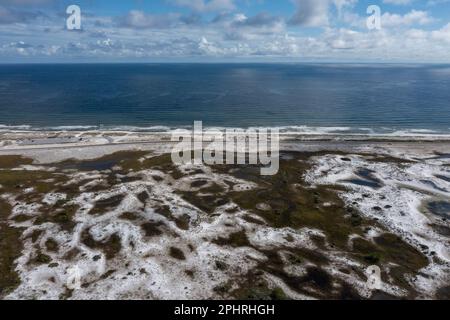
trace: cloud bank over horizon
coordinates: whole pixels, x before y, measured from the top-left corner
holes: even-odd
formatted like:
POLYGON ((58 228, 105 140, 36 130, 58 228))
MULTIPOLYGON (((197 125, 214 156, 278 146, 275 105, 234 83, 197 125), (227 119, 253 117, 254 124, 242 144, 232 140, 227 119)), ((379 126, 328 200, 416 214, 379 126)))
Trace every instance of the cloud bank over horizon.
POLYGON ((60 0, 0 0, 0 62, 73 62, 196 61, 335 61, 358 62, 370 61, 387 62, 450 62, 450 0, 291 0, 147 0, 125 1, 87 0, 72 1, 60 0), (66 7, 72 4, 78 5, 82 12, 82 30, 66 30, 66 7), (381 30, 369 30, 365 22, 369 16, 366 9, 371 5, 377 5, 381 10, 381 30))

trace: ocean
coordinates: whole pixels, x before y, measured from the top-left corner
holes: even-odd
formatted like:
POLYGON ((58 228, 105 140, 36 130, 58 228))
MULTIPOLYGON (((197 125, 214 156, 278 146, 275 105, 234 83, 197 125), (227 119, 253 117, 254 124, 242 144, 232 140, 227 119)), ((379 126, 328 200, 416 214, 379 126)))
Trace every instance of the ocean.
POLYGON ((0 65, 0 130, 91 130, 95 129, 104 130, 157 131, 173 128, 190 126, 197 120, 210 127, 278 127, 286 131, 329 133, 351 132, 356 133, 450 133, 450 65, 324 64, 65 64, 56 64, 24 65, 0 65))

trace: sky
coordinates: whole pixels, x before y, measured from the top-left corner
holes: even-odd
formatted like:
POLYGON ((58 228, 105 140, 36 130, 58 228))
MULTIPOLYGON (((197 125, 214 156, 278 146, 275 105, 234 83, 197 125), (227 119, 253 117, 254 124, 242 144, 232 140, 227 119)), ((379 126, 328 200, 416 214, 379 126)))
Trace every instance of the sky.
POLYGON ((450 63, 450 0, 126 0, 0 0, 0 63, 132 62, 415 62, 450 63), (67 30, 67 19, 71 16, 66 12, 68 5, 78 5, 81 11, 81 30, 67 30), (372 20, 373 11, 367 12, 368 6, 376 5, 380 10, 380 20, 372 20), (374 23, 367 25, 368 17, 371 22, 379 21, 378 28, 373 28, 374 23))

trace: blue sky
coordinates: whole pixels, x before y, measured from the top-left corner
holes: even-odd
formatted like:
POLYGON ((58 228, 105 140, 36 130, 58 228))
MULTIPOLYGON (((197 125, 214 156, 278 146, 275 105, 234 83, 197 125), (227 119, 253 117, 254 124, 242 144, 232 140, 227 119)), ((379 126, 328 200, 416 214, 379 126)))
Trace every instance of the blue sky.
POLYGON ((0 63, 43 62, 136 62, 187 61, 204 62, 227 61, 281 61, 292 62, 327 61, 360 62, 450 62, 450 0, 136 0, 132 1, 92 0, 0 0, 0 63), (81 8, 82 27, 81 31, 69 31, 65 27, 67 17, 66 8, 73 3, 81 8), (381 10, 381 28, 377 30, 368 30, 366 22, 368 15, 366 11, 369 5, 377 5, 381 10))

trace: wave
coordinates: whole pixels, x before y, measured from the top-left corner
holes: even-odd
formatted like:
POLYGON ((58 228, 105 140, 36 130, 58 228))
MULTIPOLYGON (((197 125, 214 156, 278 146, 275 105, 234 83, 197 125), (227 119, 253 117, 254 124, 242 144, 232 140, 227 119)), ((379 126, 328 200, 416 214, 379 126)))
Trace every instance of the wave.
POLYGON ((31 126, 27 125, 16 125, 18 126, 2 125, 0 123, 0 130, 6 130, 4 131, 15 130, 31 130, 32 128, 31 126))
POLYGON ((129 126, 125 125, 121 126, 113 126, 91 125, 84 125, 62 126, 42 126, 42 127, 27 125, 0 125, 0 132, 11 131, 69 131, 67 132, 74 131, 78 132, 81 131, 118 131, 141 132, 169 132, 174 129, 170 127, 166 126, 151 126, 147 127, 133 126, 129 126))
MULTIPOLYGON (((246 130, 251 129, 255 130, 268 129, 276 129, 283 135, 326 136, 364 136, 409 137, 434 137, 439 138, 441 137, 450 138, 450 127, 446 130, 425 129, 421 128, 405 129, 381 127, 377 128, 338 126, 333 126, 325 127, 301 125, 299 126, 263 126, 241 127, 211 126, 204 126, 203 130, 246 130)), ((122 132, 145 133, 169 133, 178 129, 186 129, 191 130, 194 125, 178 126, 166 126, 162 125, 146 126, 137 126, 123 125, 115 126, 93 125, 55 126, 43 126, 41 127, 29 125, 10 125, 0 124, 0 132, 35 132, 44 131, 57 132, 122 132)))

